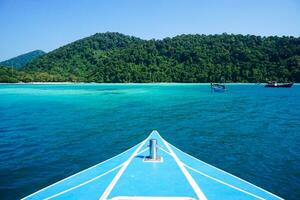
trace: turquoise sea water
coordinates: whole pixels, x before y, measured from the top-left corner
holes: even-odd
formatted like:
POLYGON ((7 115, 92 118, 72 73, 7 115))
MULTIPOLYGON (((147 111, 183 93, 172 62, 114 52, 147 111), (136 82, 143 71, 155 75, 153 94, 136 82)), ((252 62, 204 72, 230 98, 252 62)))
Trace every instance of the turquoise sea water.
POLYGON ((268 88, 258 85, 228 85, 229 90, 224 93, 211 93, 208 85, 166 84, 141 85, 137 84, 109 85, 76 84, 74 85, 0 85, 0 199, 15 199, 23 197, 35 191, 124 151, 142 140, 154 129, 158 130, 164 138, 179 148, 196 157, 287 199, 300 199, 300 85, 289 89, 268 88))

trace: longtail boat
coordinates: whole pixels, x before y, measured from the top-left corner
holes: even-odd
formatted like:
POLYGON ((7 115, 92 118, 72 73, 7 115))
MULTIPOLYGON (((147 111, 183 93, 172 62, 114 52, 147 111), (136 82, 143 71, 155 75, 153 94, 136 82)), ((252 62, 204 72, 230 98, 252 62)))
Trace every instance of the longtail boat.
POLYGON ((224 84, 211 83, 211 90, 214 92, 225 92, 226 90, 226 88, 224 84))
POLYGON ((289 88, 293 86, 293 83, 280 83, 274 82, 270 82, 266 84, 265 87, 278 88, 289 88))

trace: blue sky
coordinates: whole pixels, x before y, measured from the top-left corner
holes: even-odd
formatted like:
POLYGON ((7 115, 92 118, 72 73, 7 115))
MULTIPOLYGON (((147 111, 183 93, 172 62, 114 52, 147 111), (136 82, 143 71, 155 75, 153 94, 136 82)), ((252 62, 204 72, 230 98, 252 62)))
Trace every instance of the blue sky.
POLYGON ((81 38, 89 36, 97 32, 102 32, 113 31, 148 39, 154 38, 159 39, 166 37, 171 37, 180 34, 196 33, 203 34, 219 34, 225 32, 239 34, 250 34, 267 36, 272 35, 285 35, 300 36, 300 0, 0 0, 0 61, 7 59, 32 50, 40 49, 48 52, 61 46, 81 38))

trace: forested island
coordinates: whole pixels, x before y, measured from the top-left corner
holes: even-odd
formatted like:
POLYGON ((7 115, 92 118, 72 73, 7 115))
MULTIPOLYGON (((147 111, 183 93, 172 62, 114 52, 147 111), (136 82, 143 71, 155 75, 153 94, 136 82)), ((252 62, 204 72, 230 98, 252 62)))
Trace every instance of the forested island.
POLYGON ((106 32, 108 33, 98 33, 92 36, 71 43, 34 59, 23 67, 19 69, 4 66, 0 67, 0 82, 63 82, 67 81, 78 82, 121 83, 134 82, 138 83, 159 82, 185 82, 189 83, 206 82, 219 82, 223 80, 227 82, 265 82, 269 80, 300 82, 300 38, 283 36, 279 37, 275 36, 265 37, 250 35, 235 35, 231 34, 211 35, 181 35, 171 38, 146 40, 117 33, 106 32))

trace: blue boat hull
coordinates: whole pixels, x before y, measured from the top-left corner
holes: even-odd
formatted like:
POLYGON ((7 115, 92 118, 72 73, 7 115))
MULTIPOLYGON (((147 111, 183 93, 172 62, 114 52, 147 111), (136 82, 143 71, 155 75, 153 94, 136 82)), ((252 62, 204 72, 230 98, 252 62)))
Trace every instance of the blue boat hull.
POLYGON ((214 87, 212 88, 213 92, 225 92, 226 90, 227 89, 214 87))
POLYGON ((202 161, 183 152, 163 139, 157 131, 153 131, 144 141, 122 153, 114 157, 51 185, 28 196, 22 199, 124 199, 200 199, 202 200, 211 199, 282 199, 281 198, 267 191, 237 177, 212 166, 202 161), (148 144, 150 139, 155 139, 158 143, 158 153, 161 159, 150 161, 146 159, 149 154, 149 148, 148 144))

